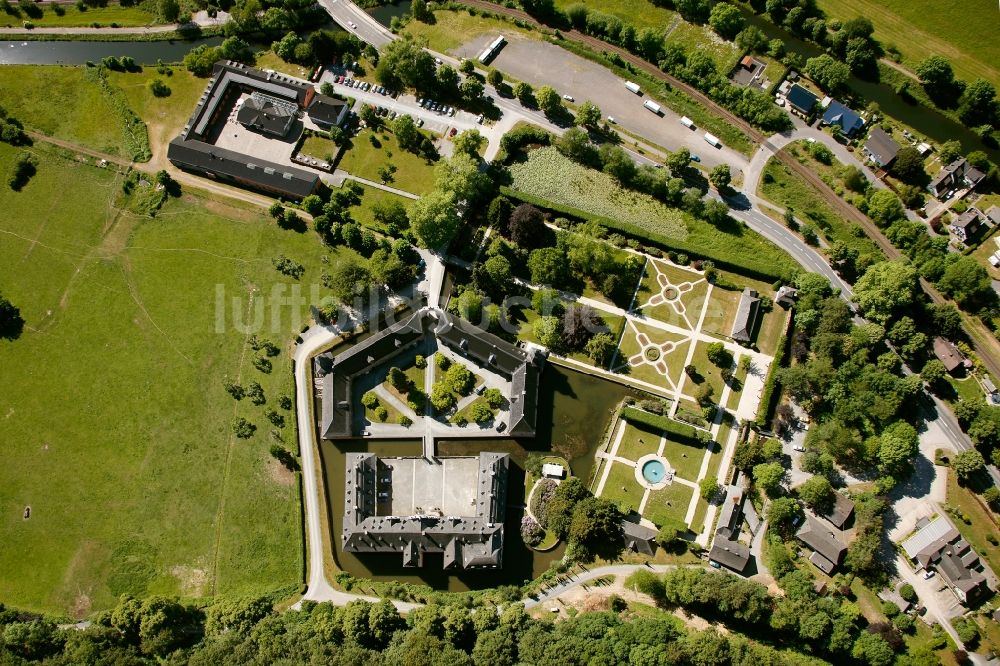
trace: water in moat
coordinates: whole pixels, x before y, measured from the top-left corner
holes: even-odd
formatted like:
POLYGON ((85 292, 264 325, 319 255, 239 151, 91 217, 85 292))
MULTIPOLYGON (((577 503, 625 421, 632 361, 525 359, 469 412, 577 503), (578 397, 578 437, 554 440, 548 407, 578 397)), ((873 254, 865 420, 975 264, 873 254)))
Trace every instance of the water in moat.
POLYGON ((180 62, 189 51, 202 44, 213 46, 221 44, 223 37, 209 37, 191 40, 129 41, 0 41, 0 64, 53 64, 80 65, 88 62, 98 62, 103 58, 109 56, 117 57, 129 56, 142 65, 154 64, 159 60, 170 63, 180 62))
POLYGON ((393 17, 409 15, 411 11, 412 0, 400 0, 396 2, 384 4, 377 7, 371 8, 365 11, 385 27, 389 27, 393 17))
POLYGON ((590 477, 596 450, 603 440, 615 407, 623 398, 637 393, 621 385, 582 373, 547 364, 544 369, 540 386, 537 437, 532 439, 462 440, 438 441, 437 452, 439 456, 476 455, 481 451, 503 451, 511 454, 503 563, 501 571, 442 571, 442 555, 426 555, 424 568, 417 570, 402 567, 401 554, 355 554, 342 552, 338 537, 343 513, 344 457, 345 452, 366 451, 386 456, 421 455, 420 440, 390 441, 353 440, 348 442, 322 442, 320 447, 327 493, 327 506, 334 546, 334 556, 340 568, 358 577, 423 584, 442 590, 456 591, 522 583, 538 576, 564 555, 565 545, 543 553, 537 552, 524 545, 520 537, 520 521, 524 513, 524 461, 531 451, 549 451, 554 444, 572 451, 571 460, 572 472, 586 482, 590 477))

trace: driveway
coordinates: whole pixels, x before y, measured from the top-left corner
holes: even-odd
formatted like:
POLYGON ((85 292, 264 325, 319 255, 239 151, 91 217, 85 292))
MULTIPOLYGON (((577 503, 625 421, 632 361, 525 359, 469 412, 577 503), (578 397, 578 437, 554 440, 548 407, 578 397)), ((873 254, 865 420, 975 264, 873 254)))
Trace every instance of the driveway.
MULTIPOLYGON (((673 151, 685 146, 701 158, 702 164, 709 168, 724 163, 729 164, 734 173, 744 171, 749 163, 744 155, 727 147, 715 149, 703 140, 704 130, 690 130, 679 122, 680 116, 664 107, 662 116, 657 116, 642 106, 649 97, 636 95, 624 89, 624 81, 608 69, 552 44, 515 35, 508 35, 509 42, 490 64, 517 79, 529 82, 534 86, 550 85, 560 93, 573 96, 577 104, 590 100, 599 106, 605 116, 613 116, 620 127, 649 141, 673 151)), ((475 39, 453 50, 453 55, 474 59, 495 36, 491 33, 475 39)), ((627 144, 630 137, 624 136, 627 144)))

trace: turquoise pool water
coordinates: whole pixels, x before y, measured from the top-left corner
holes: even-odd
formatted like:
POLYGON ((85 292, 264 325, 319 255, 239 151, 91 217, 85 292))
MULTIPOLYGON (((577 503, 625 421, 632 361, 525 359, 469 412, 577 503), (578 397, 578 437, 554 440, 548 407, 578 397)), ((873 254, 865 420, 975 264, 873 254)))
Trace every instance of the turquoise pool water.
POLYGON ((663 480, 666 471, 663 463, 659 460, 650 460, 643 465, 642 470, 643 477, 649 482, 655 484, 663 480))

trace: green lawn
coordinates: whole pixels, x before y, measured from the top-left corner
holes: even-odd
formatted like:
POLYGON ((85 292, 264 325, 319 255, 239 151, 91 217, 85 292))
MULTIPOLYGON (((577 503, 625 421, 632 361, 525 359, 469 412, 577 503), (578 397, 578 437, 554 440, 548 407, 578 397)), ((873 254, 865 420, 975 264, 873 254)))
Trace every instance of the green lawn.
POLYGON ((662 261, 649 260, 635 300, 635 308, 640 309, 645 316, 670 324, 687 328, 692 328, 696 326, 707 295, 708 284, 700 274, 682 269, 662 261), (691 284, 691 288, 684 291, 677 290, 676 294, 668 288, 666 296, 675 297, 678 302, 665 302, 654 305, 648 304, 651 297, 658 295, 663 295, 664 289, 658 280, 657 269, 673 286, 691 284))
MULTIPOLYGON (((110 3, 105 7, 94 7, 81 11, 74 5, 60 5, 65 11, 61 17, 53 11, 54 5, 45 5, 41 18, 29 18, 22 10, 20 18, 5 13, 0 21, 0 25, 11 27, 21 27, 24 21, 30 21, 37 27, 90 26, 95 22, 106 28, 113 23, 125 27, 154 25, 161 22, 156 15, 139 6, 125 7, 110 3)), ((17 3, 11 3, 16 9, 17 3)))
POLYGON ((674 483, 661 490, 651 491, 642 517, 650 520, 660 526, 670 519, 683 523, 694 491, 691 487, 678 483, 674 483))
POLYGON ((378 232, 384 232, 384 228, 375 222, 373 214, 373 206, 376 202, 388 200, 397 200, 405 206, 411 205, 413 200, 380 189, 359 184, 363 190, 362 201, 359 205, 350 208, 350 213, 353 219, 361 225, 378 232))
POLYGON ((434 12, 435 23, 426 23, 418 21, 410 21, 401 33, 427 39, 428 48, 434 51, 445 53, 484 34, 516 34, 540 36, 532 31, 519 28, 505 20, 471 15, 464 11, 439 10, 434 12))
POLYGON ((991 0, 965 0, 959 3, 937 3, 932 0, 818 0, 818 6, 831 17, 846 20, 862 15, 872 21, 875 28, 875 37, 885 45, 894 44, 903 55, 905 64, 912 67, 929 55, 942 55, 951 62, 958 76, 970 81, 976 78, 985 78, 1000 87, 1000 42, 996 39, 997 5, 991 0))
POLYGON ((398 189, 415 194, 422 194, 433 188, 433 163, 419 156, 401 149, 392 133, 384 128, 376 133, 367 127, 349 143, 337 167, 356 176, 377 182, 381 182, 379 171, 382 166, 390 163, 398 167, 391 181, 385 184, 398 189))
POLYGON ((732 328, 742 291, 723 289, 719 287, 714 287, 710 298, 706 306, 707 310, 704 317, 702 328, 702 332, 727 337, 732 333, 732 328))
POLYGON ((22 65, 7 65, 0 68, 0 90, 4 91, 2 104, 9 113, 23 122, 25 126, 45 134, 77 143, 109 154, 129 157, 123 147, 123 129, 117 120, 107 96, 82 67, 22 65))
POLYGON ((279 57, 272 51, 264 51, 257 54, 256 59, 256 67, 263 69, 269 69, 289 75, 297 78, 306 79, 309 77, 310 69, 298 64, 286 62, 279 57))
POLYGON ((639 429, 630 424, 626 424, 624 434, 619 446, 617 456, 636 461, 643 456, 649 454, 656 454, 661 437, 659 433, 653 433, 639 429))
MULTIPOLYGON (((681 335, 664 331, 636 323, 635 328, 627 324, 620 346, 617 361, 617 366, 623 366, 628 364, 631 357, 640 353, 641 349, 637 338, 636 329, 647 336, 648 340, 654 345, 658 345, 670 342, 675 345, 669 353, 661 354, 660 358, 666 366, 669 377, 675 384, 679 382, 688 350, 690 342, 681 335)), ((628 374, 633 377, 666 388, 670 388, 663 374, 655 367, 647 363, 643 363, 628 367, 628 374)))
POLYGON ((337 146, 328 138, 310 134, 304 140, 299 150, 300 153, 306 155, 330 162, 337 152, 337 146))
POLYGON ((696 481, 700 470, 706 449, 701 447, 696 447, 679 443, 671 440, 668 435, 662 455, 670 462, 670 466, 676 471, 678 475, 689 481, 696 481))
MULTIPOLYGON (((699 375, 703 378, 703 382, 712 387, 714 393, 712 398, 715 403, 721 399, 725 383, 722 378, 720 368, 710 361, 707 356, 708 342, 698 342, 691 362, 695 367, 699 375)), ((685 386, 685 393, 693 397, 701 383, 696 384, 690 377, 685 386)))
MULTIPOLYGON (((0 421, 5 460, 0 476, 4 519, 0 523, 0 582, 5 602, 22 609, 79 615, 112 606, 120 594, 164 594, 200 598, 217 594, 253 595, 300 584, 302 561, 298 483, 269 456, 273 432, 295 450, 294 415, 279 408, 277 398, 293 391, 288 344, 308 315, 307 308, 260 309, 260 335, 281 347, 270 374, 258 372, 243 324, 252 302, 266 304, 273 286, 292 282, 275 271, 270 260, 280 252, 306 266, 303 285, 318 281, 323 253, 336 262, 341 250, 322 249, 314 235, 278 230, 261 211, 206 201, 190 193, 167 203, 153 221, 119 213, 109 205, 120 188, 121 177, 109 170, 86 166, 38 143, 32 150, 38 158, 38 173, 21 193, 0 189, 0 285, 27 320, 21 339, 0 343, 0 399, 5 415, 0 421), (243 383, 260 382, 267 399, 265 407, 232 400, 222 385, 226 378, 243 383), (230 424, 238 415, 258 426, 249 440, 234 439, 230 424), (273 427, 263 415, 269 407, 286 416, 284 428, 273 427), (30 521, 21 519, 27 505, 32 507, 30 521)), ((0 143, 0 171, 8 172, 15 150, 0 143)))
POLYGON ((645 489, 635 480, 635 469, 631 466, 616 462, 613 463, 601 494, 602 498, 617 502, 619 506, 626 507, 633 511, 638 511, 645 489))

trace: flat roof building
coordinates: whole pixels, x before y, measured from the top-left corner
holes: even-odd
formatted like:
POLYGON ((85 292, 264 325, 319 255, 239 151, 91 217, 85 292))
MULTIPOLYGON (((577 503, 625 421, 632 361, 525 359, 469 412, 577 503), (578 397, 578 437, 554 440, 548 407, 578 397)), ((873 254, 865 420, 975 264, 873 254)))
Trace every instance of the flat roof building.
POLYGON ((443 569, 495 569, 503 567, 504 525, 509 457, 504 453, 483 452, 477 457, 459 457, 430 460, 415 457, 381 458, 371 453, 346 453, 345 490, 345 508, 341 532, 342 547, 345 551, 357 553, 399 553, 405 567, 422 567, 425 553, 443 554, 443 569))

